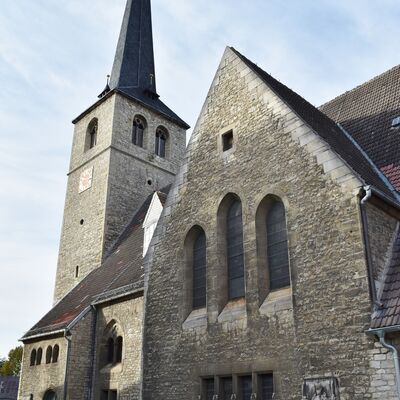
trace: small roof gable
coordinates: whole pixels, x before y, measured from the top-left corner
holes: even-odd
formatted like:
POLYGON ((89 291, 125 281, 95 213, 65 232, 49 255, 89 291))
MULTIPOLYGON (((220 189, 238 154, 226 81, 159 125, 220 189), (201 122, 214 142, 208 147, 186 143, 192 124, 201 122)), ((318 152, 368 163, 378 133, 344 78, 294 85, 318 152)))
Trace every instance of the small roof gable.
POLYGON ((319 108, 334 121, 340 123, 362 147, 373 161, 387 177, 396 189, 400 192, 400 127, 392 128, 393 119, 400 116, 400 64, 382 74, 359 86, 341 95, 319 108))
POLYGON ((233 48, 231 48, 240 59, 252 70, 306 123, 346 162, 349 167, 363 179, 365 183, 371 185, 391 198, 397 200, 394 190, 367 156, 352 139, 350 135, 349 136, 333 121, 330 118, 292 90, 274 78, 233 48))
MULTIPOLYGON (((115 243, 102 265, 91 272, 63 298, 35 325, 23 336, 22 341, 37 335, 50 334, 65 329, 83 312, 92 304, 98 303, 117 296, 122 296, 143 288, 144 277, 143 264, 143 242, 144 238, 142 225, 153 198, 152 193, 138 210, 115 243)), ((161 198, 165 198, 166 194, 158 192, 161 198)))
POLYGON ((396 325, 400 325, 400 230, 399 230, 392 246, 390 261, 385 274, 382 294, 379 299, 382 304, 382 307, 375 311, 372 316, 371 327, 373 329, 383 328, 396 325))

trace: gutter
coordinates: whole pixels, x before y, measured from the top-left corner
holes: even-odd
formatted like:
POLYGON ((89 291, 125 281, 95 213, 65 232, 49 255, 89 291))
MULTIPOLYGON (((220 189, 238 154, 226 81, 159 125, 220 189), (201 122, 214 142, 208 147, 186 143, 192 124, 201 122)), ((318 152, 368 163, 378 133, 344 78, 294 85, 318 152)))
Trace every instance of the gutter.
POLYGON ((70 360, 71 338, 71 335, 66 329, 65 332, 64 336, 67 341, 67 353, 65 371, 64 385, 63 398, 65 400, 67 400, 68 379, 69 366, 70 360))
POLYGON ((369 288, 371 300, 374 306, 381 308, 382 307, 382 303, 378 301, 376 291, 375 285, 373 277, 373 266, 368 231, 369 233, 368 225, 368 221, 366 209, 366 203, 371 199, 372 195, 372 190, 370 186, 364 187, 365 193, 360 202, 360 212, 362 221, 363 235, 364 244, 368 273, 369 288))
POLYGON ((392 352, 393 356, 394 366, 395 364, 396 386, 398 399, 400 399, 400 357, 398 349, 393 345, 388 343, 385 337, 386 333, 391 332, 398 331, 400 330, 400 326, 395 326, 393 327, 384 328, 378 329, 371 329, 366 332, 368 334, 373 334, 378 336, 381 345, 385 348, 392 352))

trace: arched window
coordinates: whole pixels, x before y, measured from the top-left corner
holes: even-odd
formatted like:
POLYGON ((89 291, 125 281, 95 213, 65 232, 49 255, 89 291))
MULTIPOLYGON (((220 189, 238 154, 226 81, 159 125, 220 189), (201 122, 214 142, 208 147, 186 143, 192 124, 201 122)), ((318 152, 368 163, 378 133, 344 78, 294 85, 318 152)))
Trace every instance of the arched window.
POLYGON ((228 298, 233 299, 243 297, 245 294, 244 267, 243 229, 242 222, 242 208, 241 201, 237 198, 235 198, 229 208, 227 213, 226 230, 226 241, 227 249, 226 247, 228 274, 228 298))
POLYGON ((268 210, 266 223, 267 233, 267 252, 269 276, 269 284, 270 290, 272 290, 290 286, 289 260, 288 253, 288 243, 285 210, 283 203, 278 199, 274 199, 268 210))
POLYGON ((43 398, 43 400, 56 400, 57 398, 56 393, 52 390, 47 390, 43 398))
POLYGON ((142 117, 136 116, 134 119, 133 123, 132 132, 132 143, 140 147, 143 147, 144 137, 144 131, 146 126, 146 122, 145 121, 142 117))
POLYGON ((118 363, 122 362, 123 343, 123 339, 122 336, 118 336, 116 340, 116 363, 118 363))
POLYGON ((53 363, 57 363, 58 362, 59 352, 59 348, 58 344, 56 344, 53 349, 53 353, 52 360, 53 363))
POLYGON ((193 299, 192 297, 193 305, 193 309, 201 308, 206 306, 206 278, 207 280, 206 271, 206 238, 205 234, 203 230, 200 230, 193 244, 192 253, 193 285, 193 299))
POLYGON ((97 142, 98 125, 98 121, 95 117, 89 124, 87 130, 85 148, 85 150, 88 150, 96 146, 97 142))
POLYGON ((36 362, 37 353, 36 349, 34 349, 31 351, 30 362, 30 366, 34 366, 36 362))
POLYGON ((50 346, 48 346, 46 352, 46 364, 50 364, 52 360, 52 347, 50 346))
POLYGON ((155 150, 155 154, 159 156, 160 157, 165 158, 166 156, 166 148, 168 137, 168 133, 166 129, 162 127, 158 127, 156 131, 155 150))
POLYGON ((36 365, 40 365, 42 360, 42 352, 43 354, 42 348, 40 348, 37 350, 36 361, 36 365))
POLYGON ((109 338, 107 341, 107 363, 113 363, 114 361, 114 340, 113 338, 109 338))

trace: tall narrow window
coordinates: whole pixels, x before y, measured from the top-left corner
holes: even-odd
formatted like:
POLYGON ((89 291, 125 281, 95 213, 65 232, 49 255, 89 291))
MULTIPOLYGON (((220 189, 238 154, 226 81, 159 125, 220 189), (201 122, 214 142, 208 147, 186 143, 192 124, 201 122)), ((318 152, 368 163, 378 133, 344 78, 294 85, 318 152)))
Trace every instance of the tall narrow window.
POLYGON ((136 116, 138 117, 135 117, 133 122, 132 137, 132 143, 137 146, 142 147, 143 147, 144 136, 144 132, 146 124, 143 118, 136 116))
POLYGON ((272 290, 290 286, 289 260, 288 255, 288 245, 285 210, 283 203, 279 200, 275 200, 270 206, 268 211, 266 224, 267 228, 267 250, 269 274, 270 290, 272 290))
POLYGON ((168 136, 168 134, 165 128, 161 127, 158 127, 156 131, 155 150, 155 154, 159 156, 160 157, 165 158, 166 156, 166 147, 168 136))
POLYGON ((221 394, 222 400, 231 400, 231 399, 233 392, 232 378, 230 377, 226 377, 221 379, 221 394))
POLYGON ((30 366, 34 366, 36 362, 36 359, 37 353, 36 349, 34 349, 31 351, 30 362, 30 366))
POLYGON ((113 390, 110 390, 109 393, 109 400, 117 400, 117 391, 113 390))
POLYGON ((123 344, 123 340, 122 336, 118 336, 116 340, 116 362, 119 363, 122 361, 123 344))
POLYGON ((46 352, 46 364, 50 364, 52 359, 52 347, 50 346, 48 346, 46 352))
POLYGON ((227 227, 226 237, 227 247, 228 285, 228 295, 229 299, 233 299, 243 297, 245 294, 244 269, 244 257, 243 238, 242 215, 242 206, 239 199, 235 199, 228 210, 226 227, 227 227))
POLYGON ((261 400, 272 400, 274 392, 273 387, 273 375, 271 374, 263 374, 259 376, 260 392, 260 394, 261 400))
POLYGON ((114 342, 113 338, 109 338, 107 341, 107 362, 109 363, 113 363, 114 361, 114 342))
POLYGON ((215 388, 214 390, 214 379, 212 378, 208 378, 210 379, 204 379, 203 384, 204 382, 204 389, 203 387, 204 395, 206 400, 213 400, 215 388))
POLYGON ((57 363, 58 362, 59 352, 59 346, 56 344, 53 349, 53 354, 52 361, 53 363, 57 363))
POLYGON ((36 365, 40 365, 42 360, 42 352, 43 354, 42 348, 40 348, 37 350, 36 361, 36 365))
POLYGON ((90 149, 96 146, 97 142, 98 125, 98 121, 95 117, 89 124, 87 129, 85 147, 85 151, 90 149))
POLYGON ((206 306, 206 242, 206 238, 205 234, 202 229, 194 242, 193 249, 193 309, 201 308, 206 306))
POLYGON ((244 376, 240 377, 240 386, 241 400, 251 400, 252 392, 252 376, 250 375, 248 376, 244 376))

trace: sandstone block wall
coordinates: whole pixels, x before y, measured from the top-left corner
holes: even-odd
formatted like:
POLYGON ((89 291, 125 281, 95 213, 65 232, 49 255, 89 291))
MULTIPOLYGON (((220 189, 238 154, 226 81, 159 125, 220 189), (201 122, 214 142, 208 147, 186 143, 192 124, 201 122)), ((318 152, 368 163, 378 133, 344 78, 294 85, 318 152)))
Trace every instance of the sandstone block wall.
POLYGON ((116 390, 120 400, 133 400, 141 398, 141 376, 143 321, 143 297, 139 297, 114 304, 103 306, 98 309, 98 315, 96 333, 96 348, 95 387, 94 398, 99 399, 102 390, 116 390), (104 363, 105 343, 107 339, 105 333, 111 324, 116 324, 118 331, 118 335, 122 333, 123 341, 123 347, 122 362, 114 365, 104 363))
POLYGON ((144 399, 198 399, 201 379, 207 377, 270 372, 274 374, 275 399, 300 399, 303 378, 334 376, 339 380, 341 400, 359 400, 368 398, 371 378, 368 374, 370 363, 368 351, 374 348, 374 340, 364 335, 370 318, 370 303, 357 193, 362 184, 342 161, 270 90, 228 49, 218 71, 187 151, 185 163, 179 173, 163 213, 163 227, 157 231, 152 244, 153 253, 150 259, 145 328, 144 399), (282 199, 286 207, 291 277, 292 285, 289 291, 271 294, 260 305, 255 220, 257 207, 267 194, 275 194, 282 199), (220 294, 218 284, 223 267, 218 246, 218 206, 228 192, 236 193, 242 201, 243 213, 246 286, 246 299, 229 303, 220 310, 220 294), (207 308, 188 317, 183 314, 185 265, 183 258, 183 245, 186 234, 194 224, 202 225, 207 237, 207 308), (229 155, 220 153, 221 134, 233 129, 235 145, 229 155))

